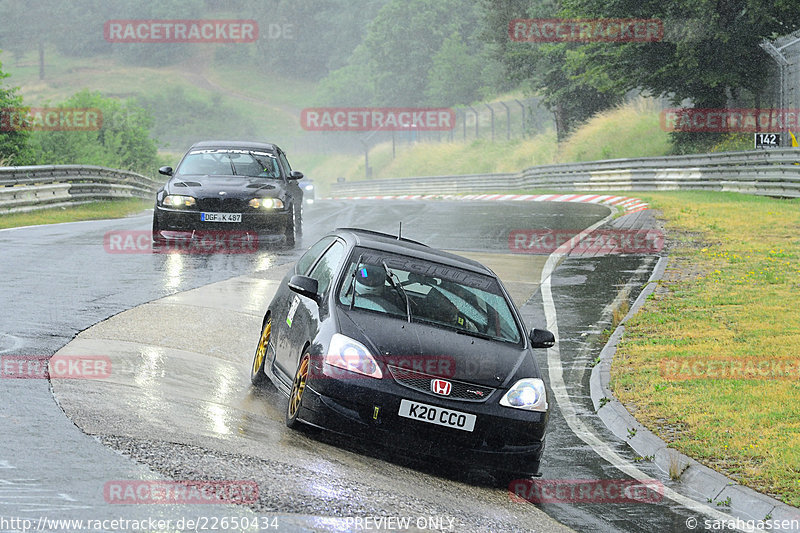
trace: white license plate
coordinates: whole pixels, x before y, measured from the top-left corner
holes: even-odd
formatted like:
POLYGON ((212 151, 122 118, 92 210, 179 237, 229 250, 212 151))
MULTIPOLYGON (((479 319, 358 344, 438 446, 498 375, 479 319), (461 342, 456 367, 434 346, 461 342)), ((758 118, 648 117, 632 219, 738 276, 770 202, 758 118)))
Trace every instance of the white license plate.
POLYGON ((403 399, 400 405, 399 416, 434 424, 466 431, 473 431, 476 418, 476 415, 442 408, 403 399))
POLYGON ((231 222, 236 223, 241 221, 242 213, 211 213, 201 212, 201 221, 208 222, 231 222))

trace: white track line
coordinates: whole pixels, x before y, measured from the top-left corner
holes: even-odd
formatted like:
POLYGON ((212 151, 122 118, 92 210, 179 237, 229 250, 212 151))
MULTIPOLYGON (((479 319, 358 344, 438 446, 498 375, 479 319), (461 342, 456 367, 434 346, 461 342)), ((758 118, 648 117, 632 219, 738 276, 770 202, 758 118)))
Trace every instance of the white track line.
MULTIPOLYGON (((601 439, 580 419, 568 393, 564 380, 559 345, 557 342, 554 347, 549 348, 547 352, 548 368, 551 388, 564 418, 573 433, 597 454, 623 473, 641 482, 651 482, 653 478, 642 471, 617 453, 605 442, 601 439)), ((552 273, 561 260, 571 249, 569 240, 549 256, 542 271, 540 285, 547 328, 559 339, 557 315, 551 289, 551 281, 552 273)), ((694 512, 728 523, 737 519, 664 486, 663 491, 665 497, 694 512)), ((613 213, 582 231, 573 241, 578 242, 584 237, 613 218, 613 213)))

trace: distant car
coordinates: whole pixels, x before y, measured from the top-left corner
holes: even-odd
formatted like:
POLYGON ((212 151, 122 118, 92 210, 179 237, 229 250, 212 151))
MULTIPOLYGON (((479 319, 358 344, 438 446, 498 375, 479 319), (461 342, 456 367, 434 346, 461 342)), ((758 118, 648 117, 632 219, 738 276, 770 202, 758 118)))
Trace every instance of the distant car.
POLYGON ((282 281, 265 314, 250 373, 253 384, 260 385, 268 379, 289 399, 284 421, 291 428, 303 423, 362 439, 374 439, 408 452, 487 469, 503 480, 538 475, 549 414, 550 398, 533 350, 552 346, 556 340, 550 331, 534 329, 527 335, 521 318, 497 275, 480 263, 403 238, 360 229, 338 229, 311 246, 282 281))
POLYGON ((315 200, 315 187, 312 179, 305 177, 299 181, 299 185, 303 192, 303 196, 305 204, 313 204, 315 200))
POLYGON ((303 192, 297 182, 304 177, 301 172, 292 170, 284 152, 275 144, 232 141, 207 141, 194 144, 187 152, 175 170, 170 167, 161 167, 158 172, 171 177, 157 193, 153 218, 153 241, 160 244, 171 238, 183 238, 197 231, 234 231, 263 236, 283 235, 287 245, 294 246, 298 237, 302 234, 302 216, 303 192))

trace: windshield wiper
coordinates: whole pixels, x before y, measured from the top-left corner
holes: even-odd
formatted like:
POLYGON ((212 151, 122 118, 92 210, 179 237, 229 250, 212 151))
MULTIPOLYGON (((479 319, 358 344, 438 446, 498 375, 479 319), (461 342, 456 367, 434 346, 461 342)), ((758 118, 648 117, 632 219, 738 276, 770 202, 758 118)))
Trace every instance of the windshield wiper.
POLYGON ((394 278, 396 276, 387 265, 385 260, 382 260, 382 264, 386 272, 389 281, 392 286, 404 299, 406 304, 407 318, 409 323, 413 322, 411 319, 412 315, 409 296, 399 283, 399 277, 397 283, 394 278))
POLYGON ((269 172, 268 173, 267 165, 252 152, 248 150, 248 153, 255 161, 259 163, 264 170, 262 170, 268 174, 270 174, 266 177, 273 179, 279 179, 275 177, 269 172))

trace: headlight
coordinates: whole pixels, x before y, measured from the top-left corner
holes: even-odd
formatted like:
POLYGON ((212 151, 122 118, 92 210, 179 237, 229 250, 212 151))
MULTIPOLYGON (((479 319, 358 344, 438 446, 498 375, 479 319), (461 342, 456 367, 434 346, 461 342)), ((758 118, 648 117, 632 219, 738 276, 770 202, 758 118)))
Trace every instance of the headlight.
POLYGON ((187 207, 192 206, 196 204, 195 198, 189 196, 175 195, 168 195, 163 199, 162 204, 166 206, 177 207, 187 207))
POLYGON ((536 378, 525 378, 516 382, 500 401, 501 405, 508 407, 523 409, 533 411, 546 412, 548 407, 544 382, 540 379, 536 378))
POLYGON ((308 184, 304 186, 304 190, 309 191, 314 189, 314 186, 310 184, 308 184))
POLYGON ((248 204, 250 207, 257 208, 261 207, 267 209, 282 209, 284 206, 283 202, 279 199, 273 198, 255 198, 250 200, 248 204))
POLYGON ((382 379, 382 372, 374 359, 364 345, 348 337, 337 333, 333 335, 327 355, 325 357, 325 363, 335 367, 378 379, 382 379))

